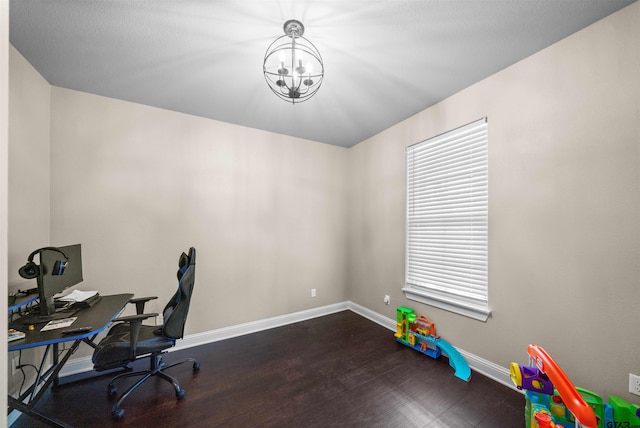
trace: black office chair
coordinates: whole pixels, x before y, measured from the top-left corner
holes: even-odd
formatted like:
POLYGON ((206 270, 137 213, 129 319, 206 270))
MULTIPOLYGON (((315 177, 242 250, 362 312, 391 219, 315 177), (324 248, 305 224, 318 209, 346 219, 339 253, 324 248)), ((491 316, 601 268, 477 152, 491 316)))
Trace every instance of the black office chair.
POLYGON ((162 327, 142 325, 143 320, 159 315, 154 313, 144 314, 145 303, 158 297, 149 297, 133 299, 129 302, 136 304, 136 315, 120 317, 114 321, 119 323, 112 326, 107 335, 96 347, 92 359, 96 372, 118 368, 128 368, 129 364, 135 360, 148 357, 150 362, 149 370, 122 373, 111 380, 108 391, 110 396, 116 396, 117 391, 115 383, 118 379, 135 376, 143 377, 122 394, 112 408, 112 417, 117 420, 123 417, 125 411, 119 407, 124 399, 149 378, 156 375, 172 384, 177 398, 182 399, 186 394, 176 379, 165 373, 167 369, 186 362, 193 362, 193 372, 199 370, 200 366, 199 362, 191 357, 169 365, 162 363, 162 354, 175 345, 176 340, 182 338, 195 280, 196 251, 192 246, 188 254, 182 253, 179 259, 178 282, 178 290, 163 310, 163 323, 162 327))

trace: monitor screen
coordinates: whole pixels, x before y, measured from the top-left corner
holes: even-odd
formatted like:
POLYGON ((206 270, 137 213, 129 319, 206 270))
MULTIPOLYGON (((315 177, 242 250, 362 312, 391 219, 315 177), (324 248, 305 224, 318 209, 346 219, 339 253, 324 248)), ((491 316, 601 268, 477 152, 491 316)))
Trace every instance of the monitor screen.
POLYGON ((46 315, 50 315, 55 308, 53 300, 53 296, 61 292, 67 288, 77 284, 83 281, 82 267, 81 244, 76 244, 62 247, 57 247, 64 255, 57 251, 53 250, 45 250, 40 253, 40 276, 38 279, 38 285, 40 301, 40 313, 46 315))

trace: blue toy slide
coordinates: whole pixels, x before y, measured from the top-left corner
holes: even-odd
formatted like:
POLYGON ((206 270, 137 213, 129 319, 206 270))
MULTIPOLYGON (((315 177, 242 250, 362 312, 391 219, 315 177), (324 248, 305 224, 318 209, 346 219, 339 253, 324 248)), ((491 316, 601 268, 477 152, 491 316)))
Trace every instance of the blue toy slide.
POLYGON ((429 337, 430 341, 440 349, 444 353, 448 356, 450 365, 455 371, 454 375, 460 379, 468 382, 471 377, 471 370, 468 364, 464 358, 453 345, 441 338, 436 339, 429 337))

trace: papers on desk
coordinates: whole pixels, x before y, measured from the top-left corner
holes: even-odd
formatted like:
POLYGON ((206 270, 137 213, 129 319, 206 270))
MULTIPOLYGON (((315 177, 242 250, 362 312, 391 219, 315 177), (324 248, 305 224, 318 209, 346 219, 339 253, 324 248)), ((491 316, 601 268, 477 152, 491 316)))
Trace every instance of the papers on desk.
POLYGON ((12 341, 21 339, 25 337, 25 333, 14 329, 8 329, 8 341, 10 342, 12 341))
POLYGON ((57 299, 57 300, 69 302, 82 302, 95 296, 98 295, 98 291, 85 291, 75 290, 70 293, 57 299))
POLYGON ((68 327, 69 326, 78 318, 76 317, 69 317, 71 318, 67 318, 49 321, 44 327, 40 330, 41 332, 51 330, 68 327))

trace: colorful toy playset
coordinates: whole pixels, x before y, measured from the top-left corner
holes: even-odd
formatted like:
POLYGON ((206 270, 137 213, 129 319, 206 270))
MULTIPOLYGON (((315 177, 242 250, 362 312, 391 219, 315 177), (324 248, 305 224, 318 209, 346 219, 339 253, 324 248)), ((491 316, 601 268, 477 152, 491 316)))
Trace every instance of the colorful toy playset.
POLYGON ((597 428, 640 428, 640 406, 632 405, 619 397, 609 396, 607 405, 597 394, 582 388, 576 388, 562 370, 544 349, 533 344, 528 346, 528 352, 532 366, 521 366, 516 363, 511 363, 510 371, 512 380, 517 388, 525 391, 525 420, 527 428, 569 428, 574 427, 597 428))
POLYGON ((471 376, 471 371, 469 365, 459 352, 454 347, 439 336, 436 336, 435 324, 424 315, 417 316, 412 309, 401 306, 397 308, 397 331, 395 335, 397 341, 435 359, 444 353, 449 359, 450 366, 454 368, 456 377, 468 382, 471 376))

